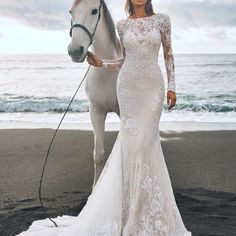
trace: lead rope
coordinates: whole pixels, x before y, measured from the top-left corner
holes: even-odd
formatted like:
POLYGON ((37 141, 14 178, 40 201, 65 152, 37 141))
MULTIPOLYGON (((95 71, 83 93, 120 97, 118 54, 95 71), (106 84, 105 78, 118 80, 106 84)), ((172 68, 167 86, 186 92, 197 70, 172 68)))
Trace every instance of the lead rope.
MULTIPOLYGON (((91 65, 89 65, 89 67, 86 72, 86 73, 83 78, 79 85, 66 110, 58 125, 50 143, 44 163, 42 172, 39 185, 39 189, 38 191, 40 204, 45 214, 47 213, 42 201, 42 192, 41 194, 42 184, 43 178, 46 166, 49 155, 50 150, 54 139, 59 128, 62 122, 74 99, 85 78, 89 70, 91 65)), ((58 226, 55 221, 48 217, 51 222, 57 227, 59 227, 58 226)))
MULTIPOLYGON (((42 201, 42 193, 41 195, 42 183, 44 174, 48 158, 51 147, 52 144, 58 130, 70 106, 74 99, 87 74, 89 70, 91 65, 89 65, 89 67, 86 72, 76 91, 69 104, 62 118, 61 119, 53 136, 49 146, 43 167, 39 185, 39 189, 38 191, 40 204, 45 214, 47 213, 42 201)), ((101 17, 101 9, 103 2, 103 0, 100 0, 99 11, 98 15, 98 19, 93 33, 90 36, 90 33, 85 26, 84 26, 80 24, 71 25, 70 34, 71 37, 73 28, 78 27, 83 29, 89 36, 91 40, 90 41, 89 46, 92 44, 94 35, 101 17)), ((58 227, 58 226, 55 221, 48 217, 51 222, 56 226, 54 227, 58 227)))

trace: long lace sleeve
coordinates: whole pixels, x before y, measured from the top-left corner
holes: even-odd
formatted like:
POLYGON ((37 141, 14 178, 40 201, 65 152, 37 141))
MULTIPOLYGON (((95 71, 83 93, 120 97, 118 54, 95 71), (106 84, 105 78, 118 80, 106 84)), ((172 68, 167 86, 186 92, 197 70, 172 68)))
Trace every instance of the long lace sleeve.
POLYGON ((125 50, 123 44, 123 32, 122 28, 121 23, 119 20, 117 23, 117 29, 120 39, 121 46, 122 50, 122 54, 123 54, 120 58, 112 59, 102 59, 103 65, 104 67, 117 68, 119 69, 122 65, 124 63, 125 57, 125 50))
POLYGON ((163 47, 163 51, 165 63, 166 71, 167 71, 168 87, 168 91, 171 90, 175 92, 176 88, 175 77, 175 68, 174 59, 172 51, 171 32, 171 21, 170 16, 165 13, 163 15, 163 26, 161 32, 161 38, 163 47))

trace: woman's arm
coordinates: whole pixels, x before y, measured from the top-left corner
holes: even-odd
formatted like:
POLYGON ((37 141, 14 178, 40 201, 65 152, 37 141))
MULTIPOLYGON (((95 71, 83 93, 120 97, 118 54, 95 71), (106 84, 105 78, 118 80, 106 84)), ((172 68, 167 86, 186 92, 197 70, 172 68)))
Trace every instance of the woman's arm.
POLYGON ((120 22, 117 22, 117 29, 120 39, 122 51, 123 55, 119 58, 115 59, 101 59, 102 61, 102 66, 107 67, 116 68, 120 68, 124 62, 125 58, 125 49, 123 45, 123 33, 122 26, 120 22))
POLYGON ((172 90, 174 93, 176 89, 175 78, 175 70, 174 59, 172 51, 171 32, 171 23, 170 16, 165 13, 163 15, 164 19, 162 20, 164 21, 162 30, 161 31, 161 39, 163 47, 163 51, 166 69, 167 73, 168 85, 168 91, 171 90, 172 90))
POLYGON ((102 67, 107 67, 116 68, 114 67, 118 68, 116 67, 120 68, 122 65, 125 59, 123 58, 125 57, 120 57, 122 58, 114 59, 110 59, 112 60, 106 59, 101 59, 102 61, 102 67))
POLYGON ((117 27, 117 28, 120 39, 121 44, 122 52, 123 55, 119 58, 113 59, 101 59, 95 55, 95 54, 89 51, 87 51, 87 60, 89 64, 94 66, 97 67, 108 67, 120 69, 120 68, 125 60, 125 50, 123 44, 123 31, 121 23, 118 20, 117 27))

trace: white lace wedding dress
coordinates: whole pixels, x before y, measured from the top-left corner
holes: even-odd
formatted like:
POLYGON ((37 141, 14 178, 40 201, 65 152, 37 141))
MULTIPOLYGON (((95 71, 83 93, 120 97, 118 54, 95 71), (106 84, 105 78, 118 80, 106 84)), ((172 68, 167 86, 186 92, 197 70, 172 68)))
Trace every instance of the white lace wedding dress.
POLYGON ((117 95, 120 108, 121 123, 119 132, 111 153, 101 174, 85 206, 77 217, 65 216, 54 218, 59 227, 55 227, 49 219, 35 221, 26 232, 22 232, 20 236, 51 236, 55 235, 66 236, 192 236, 191 232, 186 229, 175 201, 171 183, 162 150, 159 133, 159 122, 163 106, 165 90, 163 76, 158 61, 159 50, 162 42, 168 81, 168 90, 175 90, 175 73, 171 42, 171 23, 169 15, 165 13, 157 13, 148 17, 133 19, 122 19, 116 24, 123 47, 124 57, 112 60, 103 60, 105 66, 119 68, 119 73, 117 83, 117 95))

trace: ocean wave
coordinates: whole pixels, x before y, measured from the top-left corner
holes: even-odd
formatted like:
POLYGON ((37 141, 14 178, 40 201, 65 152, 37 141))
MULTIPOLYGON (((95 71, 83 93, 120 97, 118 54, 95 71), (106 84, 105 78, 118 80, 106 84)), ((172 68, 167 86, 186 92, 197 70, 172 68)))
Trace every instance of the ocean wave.
POLYGON ((232 106, 227 105, 215 104, 176 104, 175 109, 176 110, 190 111, 195 112, 212 112, 219 113, 232 112, 236 112, 236 107, 233 103, 232 106))
MULTIPOLYGON (((61 113, 65 112, 70 102, 71 98, 46 97, 41 97, 43 98, 31 96, 10 96, 12 97, 2 98, 0 100, 0 112, 10 113, 21 112, 25 113, 29 112, 38 113, 46 112, 61 113)), ((85 112, 89 111, 89 103, 87 99, 74 99, 69 109, 67 110, 70 112, 85 112)))
POLYGON ((210 94, 203 96, 204 95, 184 94, 180 94, 177 101, 175 108, 175 110, 197 112, 212 112, 219 113, 232 112, 236 112, 236 91, 233 91, 229 94, 224 93, 220 94, 210 94))
MULTIPOLYGON (((70 102, 71 98, 47 97, 24 96, 22 95, 13 95, 5 92, 4 96, 0 100, 0 113, 13 113, 20 112, 25 113, 29 112, 38 113, 48 112, 57 113, 61 113, 65 112, 70 102)), ((187 94, 189 95, 180 95, 176 104, 174 110, 180 111, 193 112, 212 112, 217 113, 236 112, 236 95, 232 94, 211 95, 207 98, 202 98, 195 95, 187 94)), ((71 112, 89 112, 89 101, 86 99, 75 99, 72 103, 68 111, 71 112)), ((168 107, 165 103, 163 107, 168 107)))

